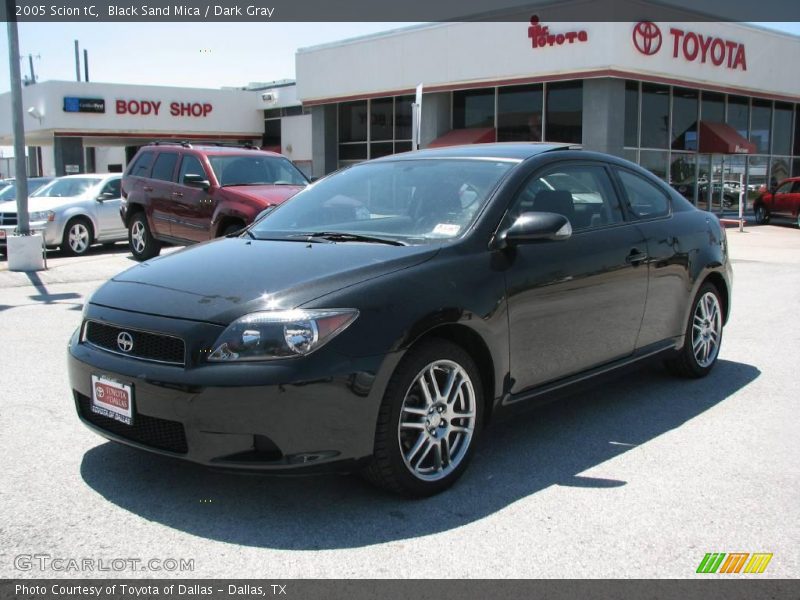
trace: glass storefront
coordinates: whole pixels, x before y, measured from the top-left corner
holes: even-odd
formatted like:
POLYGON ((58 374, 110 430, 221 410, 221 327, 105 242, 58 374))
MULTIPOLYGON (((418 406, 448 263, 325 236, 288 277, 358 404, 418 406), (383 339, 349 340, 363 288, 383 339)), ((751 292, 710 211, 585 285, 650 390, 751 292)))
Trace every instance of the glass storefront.
POLYGON ((792 175, 800 175, 800 105, 757 98, 628 80, 625 84, 625 123, 623 156, 641 165, 669 183, 680 193, 702 208, 720 212, 738 212, 740 193, 745 196, 745 209, 751 209, 753 200, 769 185, 792 175), (756 155, 700 154, 700 121, 725 123, 756 145, 756 155))

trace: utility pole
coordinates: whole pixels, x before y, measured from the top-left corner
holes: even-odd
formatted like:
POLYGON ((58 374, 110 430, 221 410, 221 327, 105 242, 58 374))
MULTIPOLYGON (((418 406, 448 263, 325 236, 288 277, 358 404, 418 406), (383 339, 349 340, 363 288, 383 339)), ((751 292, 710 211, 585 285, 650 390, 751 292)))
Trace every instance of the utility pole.
POLYGON ((36 83, 35 73, 34 70, 33 56, 34 55, 30 54, 28 55, 29 63, 30 77, 30 81, 29 85, 32 85, 36 83))
POLYGON ((84 58, 84 80, 85 82, 89 82, 89 71, 88 54, 88 50, 84 48, 83 52, 84 58))
POLYGON ((25 158, 25 143, 23 119, 22 94, 19 45, 17 23, 15 17, 15 2, 11 0, 4 0, 7 13, 8 48, 10 80, 10 85, 12 96, 12 120, 14 140, 16 200, 17 206, 18 224, 17 228, 20 235, 26 236, 30 234, 28 211, 28 191, 25 158))
POLYGON ((74 40, 75 63, 76 75, 76 79, 79 83, 81 81, 80 62, 80 55, 79 44, 78 40, 74 40))

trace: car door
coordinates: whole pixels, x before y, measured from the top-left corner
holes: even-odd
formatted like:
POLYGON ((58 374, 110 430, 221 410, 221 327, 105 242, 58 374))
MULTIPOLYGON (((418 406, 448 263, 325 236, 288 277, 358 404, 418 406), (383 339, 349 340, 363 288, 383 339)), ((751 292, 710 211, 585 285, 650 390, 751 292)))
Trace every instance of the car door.
POLYGON ((643 234, 634 224, 626 221, 608 171, 602 163, 565 161, 533 174, 521 188, 507 217, 511 221, 521 213, 533 211, 555 212, 567 216, 573 228, 571 238, 559 241, 541 241, 519 245, 512 251, 510 264, 506 271, 512 390, 513 394, 631 355, 634 350, 643 315, 647 293, 646 245, 643 234))
POLYGON ((617 166, 613 170, 626 209, 645 236, 648 256, 648 293, 644 316, 637 344, 637 350, 682 335, 685 324, 685 310, 687 303, 687 290, 692 289, 689 270, 690 252, 694 242, 690 239, 682 239, 677 231, 688 231, 675 222, 683 217, 690 218, 690 212, 673 215, 671 200, 667 192, 641 174, 617 166))
POLYGON ((116 239, 124 239, 126 236, 126 230, 120 215, 121 195, 121 177, 117 177, 109 180, 100 188, 96 201, 96 218, 98 225, 97 238, 101 240, 116 239))
POLYGON ((184 154, 181 160, 177 181, 172 194, 174 210, 174 219, 172 223, 172 235, 177 238, 196 242, 212 238, 210 228, 214 207, 208 190, 187 184, 186 180, 187 176, 199 176, 208 181, 209 177, 201 161, 194 155, 184 154))
POLYGON ((178 161, 178 152, 160 151, 157 155, 153 165, 150 178, 143 183, 143 191, 150 197, 150 218, 151 226, 157 235, 171 237, 174 218, 173 193, 175 189, 174 180, 176 168, 178 161))

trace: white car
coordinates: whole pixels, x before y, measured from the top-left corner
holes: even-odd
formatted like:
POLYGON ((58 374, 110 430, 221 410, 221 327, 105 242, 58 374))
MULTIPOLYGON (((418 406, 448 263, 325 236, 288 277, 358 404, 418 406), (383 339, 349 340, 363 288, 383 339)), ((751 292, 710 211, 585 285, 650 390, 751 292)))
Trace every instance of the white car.
MULTIPOLYGON (((127 231, 120 217, 121 189, 121 174, 82 174, 57 178, 30 195, 28 202, 29 219, 31 232, 43 232, 46 247, 59 247, 66 255, 84 255, 93 243, 110 243, 127 240, 127 231)), ((13 201, 0 204, 0 250, 4 250, 7 236, 15 231, 17 224, 17 204, 13 201)))

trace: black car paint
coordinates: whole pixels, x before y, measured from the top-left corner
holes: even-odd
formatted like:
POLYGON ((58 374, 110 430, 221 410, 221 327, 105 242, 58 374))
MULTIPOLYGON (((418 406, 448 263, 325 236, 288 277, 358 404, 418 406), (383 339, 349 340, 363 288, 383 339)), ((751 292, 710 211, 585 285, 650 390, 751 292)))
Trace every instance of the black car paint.
MULTIPOLYGON (((424 336, 441 335, 467 346, 480 364, 492 419, 511 413, 541 392, 644 356, 672 351, 681 345, 692 298, 708 275, 720 284, 727 319, 731 274, 721 226, 715 216, 699 211, 648 172, 622 160, 588 152, 565 150, 538 153, 517 145, 492 147, 490 157, 520 158, 520 164, 507 175, 470 229, 460 239, 431 245, 398 247, 355 243, 342 244, 260 241, 243 237, 213 241, 133 267, 99 289, 86 306, 86 317, 129 327, 171 333, 187 339, 189 357, 185 369, 125 359, 79 343, 79 331, 70 342, 70 379, 77 394, 91 395, 90 374, 104 374, 133 385, 137 412, 185 422, 190 449, 184 457, 204 464, 272 470, 330 468, 350 469, 368 459, 372 452, 376 416, 388 378, 406 351, 424 336), (588 162, 632 170, 664 190, 672 200, 672 215, 638 222, 628 211, 626 223, 595 231, 576 232, 567 241, 547 241, 501 248, 496 239, 508 206, 524 181, 539 169, 560 161, 588 162), (209 364, 203 358, 226 325, 243 314, 276 305, 282 308, 357 308, 361 313, 355 324, 311 356, 262 363, 209 364), (253 448, 256 433, 271 438, 283 453, 279 460, 232 459, 253 448), (625 261, 632 249, 645 254, 647 260, 633 264, 625 261), (600 245, 614 239, 622 240, 620 248, 603 250, 600 245), (614 353, 602 353, 612 331, 614 353)), ((450 155, 484 157, 488 148, 449 149, 450 155)), ((441 151, 421 151, 409 157, 441 156, 441 151)), ((132 442, 101 430, 100 434, 127 443, 132 442)), ((402 156, 378 160, 404 160, 402 156)))

